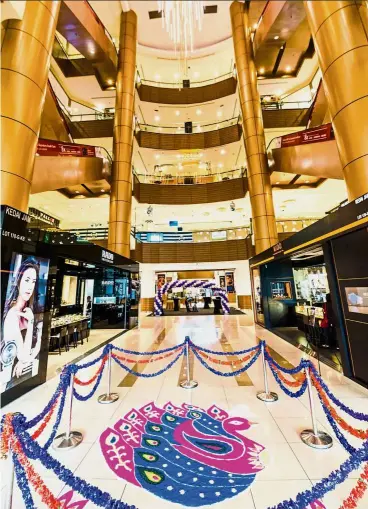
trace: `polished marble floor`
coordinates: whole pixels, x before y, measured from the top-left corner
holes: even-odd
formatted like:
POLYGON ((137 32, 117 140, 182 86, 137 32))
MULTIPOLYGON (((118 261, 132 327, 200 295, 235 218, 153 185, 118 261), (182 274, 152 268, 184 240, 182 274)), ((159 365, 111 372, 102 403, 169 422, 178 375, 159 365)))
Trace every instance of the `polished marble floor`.
MULTIPOLYGON (((73 450, 66 452, 51 452, 77 475, 114 496, 141 509, 172 509, 186 507, 185 503, 175 504, 157 497, 147 491, 119 479, 108 467, 100 450, 99 435, 132 408, 138 408, 152 401, 161 408, 167 401, 177 405, 189 403, 206 409, 215 404, 233 416, 244 417, 258 424, 243 432, 245 436, 263 445, 266 451, 266 465, 246 491, 214 505, 220 509, 266 509, 309 488, 336 468, 347 458, 347 453, 335 440, 332 449, 320 451, 310 449, 299 440, 299 432, 310 425, 307 396, 292 400, 278 390, 275 381, 270 377, 270 387, 279 393, 278 402, 266 404, 256 399, 256 392, 263 387, 261 364, 257 361, 244 376, 230 377, 219 377, 206 370, 197 360, 192 361, 193 376, 200 384, 193 390, 184 390, 178 385, 184 374, 184 363, 180 360, 173 368, 159 377, 146 379, 133 377, 114 364, 112 372, 112 384, 120 399, 112 405, 99 405, 96 397, 84 403, 75 401, 73 413, 73 428, 82 431, 84 435, 83 443, 73 450)), ((188 334, 195 343, 211 349, 229 352, 255 345, 258 338, 265 339, 271 348, 290 363, 296 365, 304 353, 267 330, 253 326, 249 315, 232 316, 204 316, 144 318, 139 329, 132 330, 114 340, 115 345, 142 351, 150 351, 178 344, 188 334)), ((329 367, 322 365, 322 376, 339 399, 352 408, 364 412, 368 412, 368 392, 329 367)), ((46 383, 4 408, 5 412, 21 411, 29 417, 33 416, 44 406, 57 385, 57 376, 46 383)), ((360 472, 355 470, 344 484, 323 499, 326 509, 338 509, 355 484, 360 472)), ((56 496, 67 491, 63 483, 40 465, 34 466, 56 496)), ((332 433, 320 407, 316 402, 319 425, 332 433)), ((156 363, 144 365, 144 372, 149 373, 163 367, 167 361, 163 360, 156 363)), ((12 507, 16 509, 25 507, 17 490, 12 507)), ((363 509, 368 507, 368 494, 357 507, 363 509)), ((2 496, 4 501, 7 476, 3 475, 2 496)), ((1 461, 2 472, 6 471, 6 461, 1 461)), ((97 395, 105 391, 103 385, 97 390, 97 395)), ((37 498, 37 507, 44 508, 43 504, 37 498)), ((83 362, 98 355, 98 350, 83 362)), ((96 507, 89 502, 85 509, 96 507)), ((232 368, 220 366, 224 372, 232 368)), ((60 427, 64 431, 66 417, 60 427)), ((93 368, 83 376, 94 373, 93 368)), ((357 446, 357 438, 350 441, 357 446)))
POLYGON ((61 349, 61 353, 59 354, 58 350, 53 352, 49 352, 47 370, 47 379, 52 378, 59 374, 63 367, 68 364, 73 363, 85 358, 88 355, 103 347, 107 343, 111 341, 111 338, 123 333, 126 329, 91 329, 88 339, 84 339, 83 346, 79 341, 77 347, 74 347, 71 343, 69 350, 67 351, 63 348, 61 349))

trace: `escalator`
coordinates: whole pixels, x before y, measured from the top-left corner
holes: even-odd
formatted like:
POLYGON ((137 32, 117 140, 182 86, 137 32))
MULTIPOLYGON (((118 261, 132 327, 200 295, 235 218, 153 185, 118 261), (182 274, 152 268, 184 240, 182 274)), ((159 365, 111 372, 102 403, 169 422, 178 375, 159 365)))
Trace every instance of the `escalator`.
POLYGON ((56 140, 63 142, 69 142, 73 140, 66 120, 63 114, 55 94, 51 86, 50 82, 48 82, 47 86, 44 106, 41 119, 40 138, 56 140))
POLYGON ((338 151, 331 124, 324 124, 317 127, 311 128, 274 139, 268 151, 268 156, 271 162, 270 166, 274 174, 281 173, 288 173, 301 176, 308 176, 315 179, 343 179, 342 167, 338 151))
POLYGON ((110 191, 111 159, 105 148, 69 143, 64 143, 52 140, 39 139, 35 161, 31 194, 57 190, 69 198, 92 197, 100 196, 110 191))
POLYGON ((57 30, 80 54, 79 62, 67 62, 68 58, 60 49, 54 46, 53 51, 53 55, 57 60, 61 60, 61 68, 65 75, 75 76, 95 74, 97 80, 102 90, 110 90, 115 88, 115 84, 118 59, 116 50, 112 38, 90 5, 88 1, 81 1, 63 0, 61 3, 57 26, 57 30))

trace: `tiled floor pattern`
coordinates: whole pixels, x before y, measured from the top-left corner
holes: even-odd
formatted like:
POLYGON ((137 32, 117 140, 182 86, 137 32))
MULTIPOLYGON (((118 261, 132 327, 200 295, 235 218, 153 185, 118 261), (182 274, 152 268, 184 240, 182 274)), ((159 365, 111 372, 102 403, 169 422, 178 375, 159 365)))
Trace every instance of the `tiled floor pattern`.
MULTIPOLYGON (((77 475, 127 503, 136 505, 140 509, 178 509, 186 506, 167 502, 144 490, 119 480, 107 466, 101 454, 98 439, 101 432, 129 410, 153 401, 160 407, 170 400, 173 404, 191 403, 207 409, 214 403, 234 416, 244 417, 258 424, 243 433, 266 447, 268 458, 266 468, 258 474, 250 489, 229 500, 216 504, 217 509, 265 509, 295 495, 327 475, 347 458, 347 452, 335 441, 332 449, 321 451, 310 449, 300 441, 299 432, 310 425, 307 394, 298 399, 291 399, 279 391, 273 378, 269 376, 270 388, 279 393, 279 401, 267 405, 256 398, 256 392, 263 388, 261 362, 256 362, 249 370, 248 375, 252 385, 241 385, 232 377, 219 377, 208 371, 195 359, 193 365, 193 377, 200 383, 196 389, 189 391, 178 387, 178 381, 184 364, 180 361, 169 371, 158 377, 146 379, 137 379, 128 386, 120 386, 125 376, 117 365, 112 366, 112 386, 120 397, 116 403, 109 405, 97 404, 97 396, 105 391, 105 380, 94 398, 84 403, 75 400, 73 414, 73 428, 84 432, 83 444, 68 452, 51 452, 77 475)), ((303 353, 291 345, 266 330, 251 325, 248 317, 244 315, 232 316, 215 316, 148 318, 143 320, 141 327, 130 331, 115 340, 115 344, 126 348, 144 351, 152 347, 163 348, 181 343, 187 334, 195 343, 208 348, 222 351, 220 339, 224 337, 234 351, 255 345, 260 338, 265 340, 279 355, 293 365, 298 363, 303 353)), ((322 375, 333 391, 344 403, 357 410, 368 413, 368 392, 330 368, 322 364, 322 375)), ((56 377, 6 407, 3 411, 21 411, 28 417, 34 416, 45 404, 55 389, 57 382, 56 377)), ((345 483, 323 499, 327 509, 338 509, 356 481, 360 472, 353 472, 345 483)), ((65 488, 62 482, 37 463, 37 470, 53 492, 59 495, 65 488)), ((331 432, 322 410, 316 400, 317 415, 320 427, 331 432)), ((167 361, 163 360, 145 366, 145 372, 150 373, 162 368, 167 361)), ((17 489, 12 509, 25 508, 17 489)), ((368 497, 358 505, 359 509, 368 509, 368 497)), ((2 484, 2 501, 4 497, 7 476, 3 475, 2 484)), ((364 428, 363 424, 347 418, 356 427, 364 428)), ((86 380, 94 372, 93 368, 83 374, 86 380)), ((2 473, 6 472, 6 462, 1 460, 2 473)), ((37 508, 44 508, 43 504, 37 498, 37 508)), ((65 429, 66 416, 59 429, 65 429)), ((352 439, 351 444, 358 445, 358 439, 352 439)), ((223 372, 232 368, 222 365, 223 372)), ((91 502, 86 509, 95 507, 91 502)))

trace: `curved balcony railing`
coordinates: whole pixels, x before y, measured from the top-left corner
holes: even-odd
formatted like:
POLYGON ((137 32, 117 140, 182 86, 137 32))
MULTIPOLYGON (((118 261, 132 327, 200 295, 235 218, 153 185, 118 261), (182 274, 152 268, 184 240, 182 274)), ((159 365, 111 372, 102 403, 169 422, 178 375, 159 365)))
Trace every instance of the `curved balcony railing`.
MULTIPOLYGON (((141 77, 139 71, 137 71, 137 75, 136 82, 138 87, 141 84, 159 88, 163 88, 182 89, 187 87, 183 87, 183 81, 169 82, 145 79, 141 77)), ((216 77, 209 79, 201 81, 194 81, 190 80, 190 85, 188 88, 195 88, 202 87, 215 84, 230 78, 236 78, 236 72, 232 71, 216 77)))
POLYGON ((193 128, 191 133, 186 132, 184 126, 175 125, 169 126, 164 126, 154 125, 136 122, 136 131, 141 131, 162 134, 198 134, 217 130, 232 126, 238 124, 240 120, 239 116, 232 118, 217 122, 202 125, 198 123, 194 124, 193 122, 193 128))
POLYGON ((241 168, 239 169, 233 169, 214 174, 193 174, 189 175, 181 174, 172 175, 168 173, 142 174, 134 172, 133 173, 140 183, 149 184, 176 185, 184 185, 205 184, 226 181, 239 178, 246 176, 246 168, 241 168))

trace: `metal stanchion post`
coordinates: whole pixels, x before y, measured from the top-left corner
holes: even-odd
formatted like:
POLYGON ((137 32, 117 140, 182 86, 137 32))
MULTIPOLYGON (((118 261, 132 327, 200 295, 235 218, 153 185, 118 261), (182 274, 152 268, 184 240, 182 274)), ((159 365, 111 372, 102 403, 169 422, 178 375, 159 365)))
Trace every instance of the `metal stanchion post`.
POLYGON ((194 380, 191 380, 190 372, 190 368, 189 353, 190 352, 189 347, 189 341, 187 337, 186 340, 186 346, 185 344, 186 351, 185 356, 186 354, 186 380, 179 383, 182 388, 190 389, 194 388, 198 386, 198 382, 194 380))
POLYGON ((317 427, 317 423, 315 415, 314 401, 313 400, 312 385, 310 377, 309 366, 305 366, 305 371, 307 382, 308 391, 312 424, 312 429, 303 430, 300 434, 302 441, 309 446, 318 449, 326 449, 332 447, 333 443, 332 437, 327 433, 323 431, 319 431, 317 427))
POLYGON ((70 391, 69 408, 69 414, 67 426, 67 431, 57 436, 56 437, 53 443, 53 448, 65 450, 74 448, 82 442, 83 438, 83 434, 78 431, 71 430, 72 420, 72 407, 73 399, 74 377, 74 373, 72 373, 71 376, 69 391, 70 391))
POLYGON ((120 396, 116 393, 112 393, 111 390, 111 348, 108 353, 108 362, 107 360, 108 366, 107 374, 108 380, 108 384, 107 393, 103 394, 98 397, 98 402, 103 404, 107 404, 112 403, 118 400, 120 396))
POLYGON ((278 400, 278 396, 277 393, 269 391, 267 372, 266 360, 265 357, 265 343, 263 342, 261 346, 261 353, 263 369, 264 381, 264 391, 259 391, 257 394, 257 398, 264 402, 274 402, 278 400))
POLYGON ((9 474, 8 481, 9 479, 9 484, 6 489, 6 497, 5 502, 4 509, 12 509, 13 505, 13 496, 14 484, 15 472, 12 454, 12 452, 10 449, 7 460, 9 464, 8 470, 9 474))

